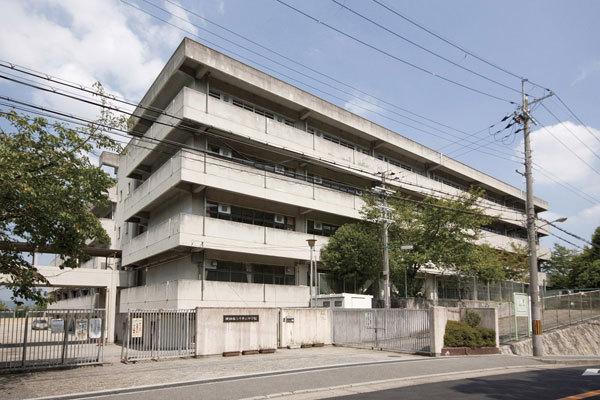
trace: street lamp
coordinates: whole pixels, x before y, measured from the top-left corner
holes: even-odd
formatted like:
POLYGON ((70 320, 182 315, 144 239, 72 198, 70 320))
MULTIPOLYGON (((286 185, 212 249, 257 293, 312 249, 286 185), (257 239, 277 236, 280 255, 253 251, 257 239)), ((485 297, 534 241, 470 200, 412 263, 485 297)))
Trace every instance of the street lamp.
POLYGON ((555 223, 561 223, 566 222, 568 218, 566 217, 561 217, 557 219, 552 221, 548 221, 544 219, 540 218, 540 220, 544 222, 544 224, 537 227, 539 229, 547 225, 551 225, 555 223))
MULTIPOLYGON (((407 269, 405 265, 404 267, 404 289, 405 299, 409 298, 408 297, 407 294, 407 269)), ((412 245, 402 245, 401 248, 402 251, 408 251, 413 250, 414 246, 412 245)))
MULTIPOLYGON (((310 277, 309 275, 310 282, 309 287, 310 285, 310 306, 311 308, 315 306, 313 302, 313 283, 314 281, 315 285, 316 288, 316 283, 314 279, 315 278, 316 270, 314 263, 314 249, 316 241, 317 240, 313 238, 311 239, 307 239, 307 242, 309 246, 310 250, 310 277), (315 269, 314 273, 313 269, 315 269)), ((315 303, 316 301, 316 293, 315 295, 315 303)))

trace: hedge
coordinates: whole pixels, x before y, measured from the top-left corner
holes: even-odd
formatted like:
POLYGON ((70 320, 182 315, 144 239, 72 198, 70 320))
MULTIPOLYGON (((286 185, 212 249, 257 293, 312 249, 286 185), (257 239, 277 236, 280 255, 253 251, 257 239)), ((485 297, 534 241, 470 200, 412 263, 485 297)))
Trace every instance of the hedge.
POLYGON ((444 339, 444 343, 445 347, 495 347, 495 330, 477 326, 473 327, 466 323, 454 321, 447 321, 444 339))

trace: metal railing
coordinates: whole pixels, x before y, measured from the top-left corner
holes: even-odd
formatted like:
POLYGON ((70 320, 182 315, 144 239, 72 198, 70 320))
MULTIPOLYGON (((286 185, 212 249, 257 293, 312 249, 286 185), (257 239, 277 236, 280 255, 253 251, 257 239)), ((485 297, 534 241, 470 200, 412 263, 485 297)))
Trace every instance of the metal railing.
POLYGON ((194 356, 196 351, 196 309, 187 310, 148 310, 128 311, 126 319, 124 340, 120 359, 124 362, 147 360, 153 360, 194 356))
POLYGON ((101 363, 104 340, 105 320, 105 309, 69 309, 63 310, 29 311, 4 313, 0 314, 0 371, 58 367, 93 364, 101 363))
MULTIPOLYGON (((542 297, 542 322, 543 330, 547 331, 575 324, 589 319, 600 318, 600 290, 582 292, 542 297)), ((513 308, 511 306, 509 315, 499 319, 499 323, 500 341, 503 343, 518 340, 531 335, 531 329, 529 317, 515 317, 513 308)))
POLYGON ((430 320, 430 310, 386 309, 332 309, 333 343, 337 345, 415 353, 429 353, 431 343, 430 320))

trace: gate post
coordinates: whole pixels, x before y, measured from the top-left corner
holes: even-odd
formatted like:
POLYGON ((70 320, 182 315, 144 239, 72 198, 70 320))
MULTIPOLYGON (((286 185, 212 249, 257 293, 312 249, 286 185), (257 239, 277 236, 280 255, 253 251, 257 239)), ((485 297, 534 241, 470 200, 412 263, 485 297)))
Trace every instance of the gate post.
POLYGON ((430 352, 432 356, 440 356, 442 353, 442 349, 444 345, 444 336, 447 319, 446 308, 437 306, 430 309, 430 328, 431 332, 430 337, 431 342, 430 347, 430 352))

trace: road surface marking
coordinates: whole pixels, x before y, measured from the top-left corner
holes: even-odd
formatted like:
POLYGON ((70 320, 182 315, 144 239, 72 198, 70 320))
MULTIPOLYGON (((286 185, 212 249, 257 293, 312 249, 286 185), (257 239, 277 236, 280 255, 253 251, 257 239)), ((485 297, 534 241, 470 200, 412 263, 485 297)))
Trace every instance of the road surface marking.
POLYGON ((596 369, 588 368, 590 369, 586 369, 583 373, 582 376, 595 376, 600 375, 600 369, 596 369))
POLYGON ((600 395, 600 390, 592 390, 594 391, 590 391, 579 394, 566 397, 559 399, 560 400, 577 400, 589 398, 594 397, 600 395))

